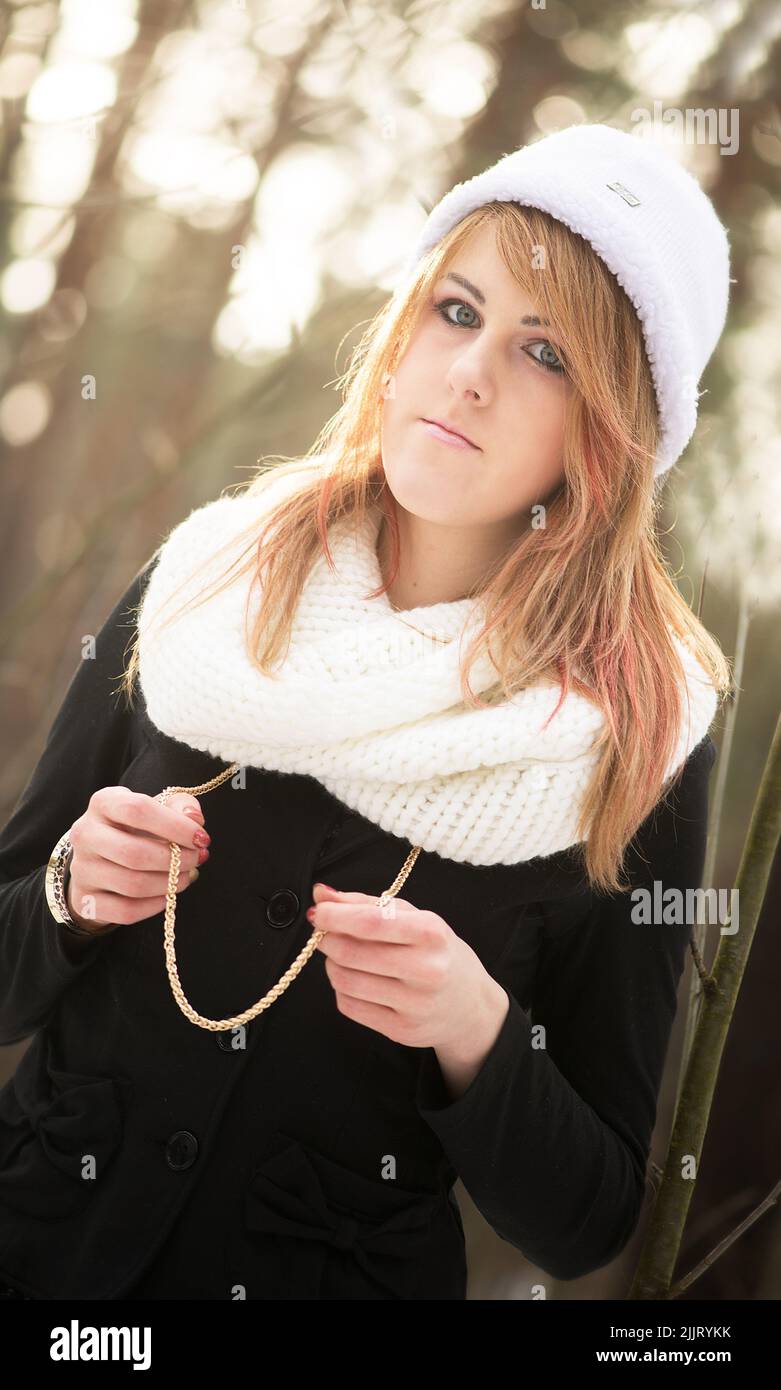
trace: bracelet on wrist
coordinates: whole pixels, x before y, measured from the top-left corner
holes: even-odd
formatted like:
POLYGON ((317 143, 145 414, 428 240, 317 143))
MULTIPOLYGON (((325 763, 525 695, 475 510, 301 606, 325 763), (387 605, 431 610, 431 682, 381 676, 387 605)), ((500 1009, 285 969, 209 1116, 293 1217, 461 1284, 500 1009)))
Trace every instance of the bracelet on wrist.
POLYGON ((89 929, 76 922, 70 913, 67 902, 67 888, 73 851, 68 830, 57 842, 52 851, 45 874, 45 885, 46 899, 52 916, 72 934, 84 938, 95 938, 115 929, 113 924, 101 928, 89 929))

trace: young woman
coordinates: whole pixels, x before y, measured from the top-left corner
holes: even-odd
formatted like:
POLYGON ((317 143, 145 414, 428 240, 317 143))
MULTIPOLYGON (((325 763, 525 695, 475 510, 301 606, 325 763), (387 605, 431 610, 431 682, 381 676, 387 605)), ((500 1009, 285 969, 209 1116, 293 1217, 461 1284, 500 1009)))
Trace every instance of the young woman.
POLYGON ((658 1095, 691 927, 680 905, 703 871, 714 714, 731 681, 727 661, 667 574, 657 543, 657 482, 684 449, 696 422, 697 383, 725 322, 729 279, 727 238, 706 195, 674 161, 622 131, 576 126, 517 151, 448 194, 430 214, 404 283, 372 324, 350 370, 344 404, 305 458, 266 469, 247 489, 196 509, 168 536, 119 600, 70 686, 38 765, 0 839, 2 953, 0 1041, 35 1037, 0 1097, 0 1277, 9 1295, 38 1298, 465 1299, 464 1233, 452 1188, 458 1176, 493 1229, 549 1275, 570 1280, 606 1264, 623 1250, 639 1223, 658 1095), (131 614, 138 615, 133 651, 123 673, 131 614))

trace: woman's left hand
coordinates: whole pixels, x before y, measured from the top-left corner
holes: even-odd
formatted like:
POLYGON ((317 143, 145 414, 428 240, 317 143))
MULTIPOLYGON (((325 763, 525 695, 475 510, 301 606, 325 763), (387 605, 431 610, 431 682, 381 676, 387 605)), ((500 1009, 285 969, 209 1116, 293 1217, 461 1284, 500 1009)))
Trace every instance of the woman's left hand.
POLYGON ((468 1037, 470 1028, 479 1024, 495 1005, 497 983, 487 972, 475 952, 439 916, 395 896, 383 907, 376 906, 377 897, 357 892, 337 892, 317 883, 312 890, 315 906, 308 918, 315 929, 328 933, 317 947, 326 957, 326 972, 335 992, 340 1013, 400 1043, 415 1047, 449 1048, 468 1037))

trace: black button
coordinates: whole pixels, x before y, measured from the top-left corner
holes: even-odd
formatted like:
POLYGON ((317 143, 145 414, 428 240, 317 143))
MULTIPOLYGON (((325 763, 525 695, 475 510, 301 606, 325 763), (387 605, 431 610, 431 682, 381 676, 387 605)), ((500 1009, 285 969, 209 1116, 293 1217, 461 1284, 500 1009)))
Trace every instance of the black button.
POLYGON ((282 889, 273 893, 268 901, 266 909, 266 916, 269 924, 275 928, 283 928, 289 926, 295 921, 300 909, 300 902, 298 896, 292 890, 282 889))
POLYGON ((190 1131, 180 1130, 171 1135, 166 1145, 166 1160, 170 1168, 176 1171, 184 1171, 194 1163, 198 1153, 199 1147, 197 1139, 190 1131))

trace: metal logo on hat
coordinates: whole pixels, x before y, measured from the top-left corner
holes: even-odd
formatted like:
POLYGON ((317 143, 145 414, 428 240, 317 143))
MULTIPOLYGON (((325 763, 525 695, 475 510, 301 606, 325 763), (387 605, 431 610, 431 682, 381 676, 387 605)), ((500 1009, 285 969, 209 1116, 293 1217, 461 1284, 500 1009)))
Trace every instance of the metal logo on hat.
POLYGON ((615 183, 606 185, 612 191, 616 191, 629 205, 634 206, 639 205, 641 200, 623 185, 617 181, 615 183))

